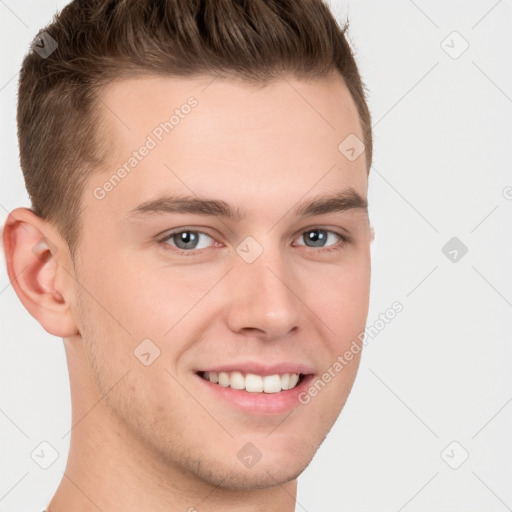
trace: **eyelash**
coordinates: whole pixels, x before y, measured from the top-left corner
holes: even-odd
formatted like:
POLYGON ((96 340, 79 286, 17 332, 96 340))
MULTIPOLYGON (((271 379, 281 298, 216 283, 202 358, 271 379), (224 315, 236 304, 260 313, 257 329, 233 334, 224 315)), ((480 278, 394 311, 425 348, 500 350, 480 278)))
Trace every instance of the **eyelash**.
MULTIPOLYGON (((198 230, 181 228, 167 234, 164 238, 157 241, 163 248, 165 250, 173 251, 178 255, 187 257, 196 255, 202 253, 211 247, 200 249, 181 250, 167 242, 174 236, 182 233, 191 232, 202 235, 205 235, 213 240, 213 237, 206 233, 198 230)), ((316 249, 316 252, 330 252, 342 250, 345 246, 347 244, 353 243, 353 238, 350 236, 333 230, 316 227, 305 230, 301 233, 300 237, 307 233, 315 231, 321 231, 334 234, 340 238, 339 242, 333 246, 330 246, 326 248, 322 247, 316 249)), ((309 247, 309 249, 315 250, 315 247, 309 247)))

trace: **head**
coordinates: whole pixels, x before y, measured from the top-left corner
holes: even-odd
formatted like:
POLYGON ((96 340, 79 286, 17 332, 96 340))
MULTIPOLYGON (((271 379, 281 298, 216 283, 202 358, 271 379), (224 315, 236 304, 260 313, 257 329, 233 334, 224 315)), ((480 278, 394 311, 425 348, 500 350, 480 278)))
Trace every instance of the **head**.
POLYGON ((340 371, 336 365, 365 328, 369 300, 371 235, 366 205, 368 177, 372 155, 371 122, 360 75, 344 33, 321 0, 257 1, 104 1, 72 2, 44 30, 59 46, 45 59, 33 50, 25 58, 20 76, 18 122, 21 163, 33 209, 16 209, 5 223, 4 238, 10 277, 21 300, 48 332, 64 338, 73 391, 79 404, 104 396, 110 421, 122 426, 134 443, 162 461, 210 483, 234 489, 264 488, 296 478, 306 467, 343 408, 358 370, 360 349, 340 371), (265 375, 301 372, 302 398, 285 407, 273 393, 275 401, 263 406, 221 396, 203 373, 236 370, 265 375), (244 464, 244 449, 260 455, 256 464, 244 464), (307 391, 320 380, 316 393, 307 391), (24 266, 30 269, 14 280, 24 266))

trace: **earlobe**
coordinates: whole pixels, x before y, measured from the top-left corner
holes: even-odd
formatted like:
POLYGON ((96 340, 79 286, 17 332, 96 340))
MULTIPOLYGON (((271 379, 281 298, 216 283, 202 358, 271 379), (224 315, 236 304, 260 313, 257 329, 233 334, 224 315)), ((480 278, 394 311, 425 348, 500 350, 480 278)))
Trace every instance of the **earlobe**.
POLYGON ((55 230, 45 220, 40 218, 27 208, 17 208, 10 213, 5 223, 3 231, 3 245, 9 279, 17 295, 28 311, 43 327, 49 333, 63 338, 72 336, 77 333, 77 327, 69 303, 73 293, 72 288, 59 290, 55 286, 56 276, 60 266, 66 260, 57 252, 65 247, 65 243, 55 230))

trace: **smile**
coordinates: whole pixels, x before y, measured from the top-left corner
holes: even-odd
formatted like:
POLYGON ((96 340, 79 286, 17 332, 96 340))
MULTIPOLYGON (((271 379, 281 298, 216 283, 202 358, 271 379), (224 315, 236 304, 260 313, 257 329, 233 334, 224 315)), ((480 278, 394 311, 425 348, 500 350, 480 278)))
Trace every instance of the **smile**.
POLYGON ((245 373, 240 371, 222 372, 207 371, 198 373, 204 379, 210 382, 226 388, 227 387, 238 390, 244 390, 250 393, 277 393, 295 388, 300 382, 304 376, 303 374, 291 373, 276 374, 263 376, 251 373, 245 373))

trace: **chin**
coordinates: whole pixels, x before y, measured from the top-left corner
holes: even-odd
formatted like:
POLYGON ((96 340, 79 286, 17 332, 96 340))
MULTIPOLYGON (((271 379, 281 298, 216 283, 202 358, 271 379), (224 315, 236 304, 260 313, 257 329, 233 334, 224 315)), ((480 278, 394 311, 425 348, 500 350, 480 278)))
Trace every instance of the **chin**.
POLYGON ((291 467, 289 461, 281 461, 280 466, 273 463, 265 463, 261 459, 255 466, 249 469, 244 467, 217 468, 217 470, 213 472, 203 466, 202 471, 197 472, 197 476, 206 482, 220 488, 228 490, 246 491, 270 488, 285 484, 290 481, 297 479, 309 464, 310 460, 303 464, 299 467, 295 466, 291 467))
POLYGON ((210 460, 202 456, 201 463, 196 466, 196 475, 207 482, 226 489, 245 491, 269 488, 284 484, 298 478, 309 465, 321 443, 316 443, 304 440, 298 447, 294 442, 293 450, 283 449, 278 444, 274 449, 271 445, 262 449, 261 458, 248 467, 243 464, 236 454, 232 456, 227 455, 227 450, 223 462, 219 463, 220 456, 210 460))

